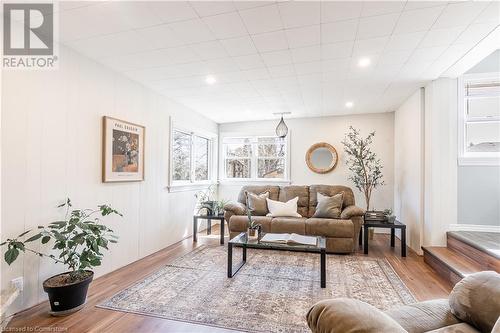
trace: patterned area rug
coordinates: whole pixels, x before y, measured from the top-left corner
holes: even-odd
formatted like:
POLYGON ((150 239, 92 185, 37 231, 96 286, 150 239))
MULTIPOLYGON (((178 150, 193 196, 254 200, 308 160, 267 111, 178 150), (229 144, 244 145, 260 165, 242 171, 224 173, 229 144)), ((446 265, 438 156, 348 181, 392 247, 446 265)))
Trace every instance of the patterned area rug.
MULTIPOLYGON (((153 316, 169 319, 250 332, 309 332, 305 317, 310 306, 319 300, 340 297, 347 297, 359 299, 369 303, 382 310, 398 305, 411 303, 416 300, 385 259, 368 258, 359 256, 339 255, 327 255, 327 285, 325 289, 320 288, 319 273, 319 254, 279 251, 249 249, 246 264, 233 279, 226 278, 227 248, 222 246, 202 246, 180 258, 150 276, 120 292, 98 307, 153 316)), ((241 259, 241 249, 237 248, 233 253, 233 264, 241 259)))

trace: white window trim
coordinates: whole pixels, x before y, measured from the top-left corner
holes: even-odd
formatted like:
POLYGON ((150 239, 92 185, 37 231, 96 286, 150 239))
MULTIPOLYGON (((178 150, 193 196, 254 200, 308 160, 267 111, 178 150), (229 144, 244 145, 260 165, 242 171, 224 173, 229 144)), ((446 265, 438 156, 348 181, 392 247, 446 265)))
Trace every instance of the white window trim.
POLYGON ((257 171, 258 155, 257 157, 258 150, 254 149, 258 138, 261 137, 277 137, 274 135, 268 135, 264 134, 260 135, 229 135, 225 135, 221 140, 221 148, 220 171, 219 183, 235 185, 253 184, 265 184, 269 183, 286 185, 291 184, 290 175, 290 132, 289 130, 287 137, 284 138, 286 146, 284 178, 257 178, 257 171), (252 155, 250 158, 252 166, 251 167, 251 172, 252 178, 226 178, 226 154, 224 142, 224 138, 238 139, 252 139, 252 155))
POLYGON ((465 139, 466 114, 465 101, 464 84, 466 80, 474 80, 483 79, 498 78, 499 73, 480 73, 476 74, 465 74, 459 77, 457 81, 458 101, 457 105, 458 119, 457 126, 458 124, 458 165, 463 166, 500 166, 500 153, 482 152, 466 152, 466 137, 465 139))
POLYGON ((217 173, 217 135, 206 131, 189 129, 188 127, 177 123, 170 119, 169 152, 168 188, 169 192, 192 191, 206 188, 217 183, 216 177, 217 173), (189 181, 173 181, 173 140, 174 130, 176 130, 191 135, 191 148, 193 145, 192 136, 198 136, 207 139, 209 143, 208 162, 208 180, 198 181, 194 181, 194 165, 193 150, 191 150, 190 166, 191 180, 189 181))

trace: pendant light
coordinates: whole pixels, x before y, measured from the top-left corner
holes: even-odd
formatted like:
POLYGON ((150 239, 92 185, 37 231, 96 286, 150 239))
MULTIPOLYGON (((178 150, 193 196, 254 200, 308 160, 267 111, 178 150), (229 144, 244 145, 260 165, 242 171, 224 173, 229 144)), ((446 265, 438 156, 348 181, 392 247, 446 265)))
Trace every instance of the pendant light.
POLYGON ((276 135, 280 138, 285 138, 288 133, 288 128, 284 121, 283 116, 285 114, 290 114, 290 112, 283 112, 279 113, 273 113, 276 114, 281 115, 281 118, 276 128, 276 135))

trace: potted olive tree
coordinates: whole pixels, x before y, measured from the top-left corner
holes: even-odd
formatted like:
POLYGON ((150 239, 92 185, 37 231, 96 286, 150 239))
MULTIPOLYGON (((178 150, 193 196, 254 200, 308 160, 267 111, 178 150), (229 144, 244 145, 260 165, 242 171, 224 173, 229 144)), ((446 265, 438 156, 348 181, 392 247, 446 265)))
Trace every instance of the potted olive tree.
POLYGON ((93 267, 100 266, 103 257, 102 250, 108 250, 108 243, 117 243, 117 237, 111 229, 100 223, 100 218, 112 214, 123 216, 119 212, 107 205, 99 205, 97 209, 73 209, 69 198, 57 208, 66 207, 66 214, 64 220, 52 222, 47 226, 39 226, 35 231, 29 230, 12 239, 8 239, 0 244, 7 247, 4 257, 5 261, 10 265, 17 259, 20 252, 30 252, 41 257, 48 257, 56 263, 60 263, 67 267, 68 271, 51 277, 43 282, 44 291, 48 293, 52 315, 66 315, 79 310, 84 306, 89 285, 93 278, 93 267), (56 255, 43 253, 31 248, 27 244, 36 241, 45 244, 53 241, 53 250, 60 253, 56 255))
POLYGON ((260 224, 259 224, 254 220, 252 218, 251 210, 247 208, 247 216, 248 220, 247 227, 247 236, 249 240, 257 240, 259 237, 259 233, 261 226, 260 224))

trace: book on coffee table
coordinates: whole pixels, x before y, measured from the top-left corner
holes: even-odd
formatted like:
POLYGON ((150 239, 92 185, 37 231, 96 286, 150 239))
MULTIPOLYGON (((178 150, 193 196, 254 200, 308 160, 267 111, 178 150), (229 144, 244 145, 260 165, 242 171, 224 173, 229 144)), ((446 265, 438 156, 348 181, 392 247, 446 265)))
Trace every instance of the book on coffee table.
POLYGON ((290 234, 288 233, 266 233, 261 239, 260 241, 263 242, 275 243, 290 244, 313 245, 313 246, 317 245, 317 237, 307 236, 300 235, 295 233, 290 234))

